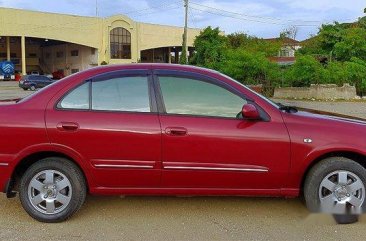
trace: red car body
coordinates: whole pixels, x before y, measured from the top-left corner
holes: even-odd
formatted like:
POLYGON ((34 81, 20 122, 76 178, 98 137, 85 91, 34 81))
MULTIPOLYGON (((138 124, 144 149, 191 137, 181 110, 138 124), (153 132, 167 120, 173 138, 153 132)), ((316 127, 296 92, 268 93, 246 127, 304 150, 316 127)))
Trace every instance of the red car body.
POLYGON ((50 155, 66 157, 76 163, 81 169, 87 181, 89 193, 107 195, 117 194, 132 195, 213 195, 278 196, 294 197, 299 195, 306 172, 318 161, 328 156, 338 155, 364 159, 366 155, 366 125, 364 121, 300 111, 296 113, 283 111, 269 101, 240 84, 216 72, 188 66, 139 64, 97 67, 65 78, 16 103, 0 105, 0 189, 9 194, 19 175, 36 160, 50 155), (85 80, 99 75, 121 70, 126 71, 144 70, 153 77, 156 70, 187 72, 209 77, 234 89, 253 101, 267 116, 268 121, 259 121, 209 117, 187 116, 159 113, 143 113, 59 110, 56 106, 59 100, 72 89, 85 80))

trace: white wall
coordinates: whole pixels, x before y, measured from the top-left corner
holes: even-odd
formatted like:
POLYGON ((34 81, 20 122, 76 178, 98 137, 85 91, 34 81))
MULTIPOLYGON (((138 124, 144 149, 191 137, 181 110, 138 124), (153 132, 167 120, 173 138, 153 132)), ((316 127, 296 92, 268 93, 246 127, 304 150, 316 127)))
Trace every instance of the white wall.
POLYGON ((41 63, 41 67, 47 72, 51 73, 58 70, 63 70, 66 76, 72 74, 72 70, 76 70, 80 71, 88 69, 97 65, 98 63, 98 51, 90 47, 74 44, 68 43, 66 44, 43 47, 41 49, 42 53, 42 57, 43 63, 41 63), (78 56, 71 56, 71 51, 78 51, 78 56), (57 52, 63 53, 62 57, 57 57, 57 52))

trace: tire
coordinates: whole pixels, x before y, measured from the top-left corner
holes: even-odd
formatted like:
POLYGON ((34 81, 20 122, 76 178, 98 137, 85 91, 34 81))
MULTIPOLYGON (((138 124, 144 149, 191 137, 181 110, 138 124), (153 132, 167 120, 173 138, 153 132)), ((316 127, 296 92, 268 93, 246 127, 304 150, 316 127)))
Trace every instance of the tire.
POLYGON ((323 160, 318 163, 309 171, 304 184, 304 195, 307 207, 312 212, 332 213, 337 223, 342 224, 346 224, 353 223, 358 221, 358 215, 362 213, 366 206, 365 196, 366 176, 366 169, 358 163, 347 158, 341 157, 331 157, 323 160))
POLYGON ((36 89, 37 88, 33 85, 31 85, 30 88, 30 90, 35 91, 36 89))
POLYGON ((20 182, 19 193, 21 203, 26 212, 35 219, 41 222, 52 223, 61 222, 69 218, 80 209, 86 198, 86 183, 82 172, 76 165, 67 159, 58 157, 51 157, 40 160, 28 168, 22 177, 20 182), (32 203, 31 199, 35 200, 32 203))
POLYGON ((23 88, 24 91, 27 91, 29 89, 27 88, 23 88))
POLYGON ((350 224, 358 222, 359 218, 359 215, 333 215, 333 216, 335 220, 338 224, 350 224))

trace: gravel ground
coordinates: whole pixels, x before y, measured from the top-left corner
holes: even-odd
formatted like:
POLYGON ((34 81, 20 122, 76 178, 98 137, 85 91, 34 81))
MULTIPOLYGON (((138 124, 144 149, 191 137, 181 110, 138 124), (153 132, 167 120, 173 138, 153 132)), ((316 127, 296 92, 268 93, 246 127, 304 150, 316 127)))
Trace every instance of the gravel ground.
MULTIPOLYGON (((361 217, 360 222, 350 225, 336 225, 330 215, 309 214, 300 199, 219 197, 199 197, 187 198, 165 197, 99 197, 89 196, 82 209, 68 221, 60 224, 45 224, 37 222, 28 216, 22 208, 18 198, 12 199, 6 199, 4 195, 0 193, 0 240, 127 240, 365 240, 366 234, 365 224, 366 216, 361 217)), ((316 102, 279 100, 283 103, 304 107, 336 112, 362 117, 366 117, 366 103, 360 102, 316 102)), ((0 82, 0 99, 16 98, 31 94, 31 91, 24 91, 18 88, 14 82, 0 82)))
POLYGON ((366 218, 362 217, 360 222, 350 225, 336 225, 329 215, 309 214, 299 199, 206 197, 198 198, 152 197, 129 197, 125 198, 113 197, 89 197, 81 210, 68 221, 58 224, 44 224, 33 220, 24 212, 18 199, 7 200, 4 196, 0 196, 0 240, 155 240, 365 240, 366 233, 365 226, 366 218))

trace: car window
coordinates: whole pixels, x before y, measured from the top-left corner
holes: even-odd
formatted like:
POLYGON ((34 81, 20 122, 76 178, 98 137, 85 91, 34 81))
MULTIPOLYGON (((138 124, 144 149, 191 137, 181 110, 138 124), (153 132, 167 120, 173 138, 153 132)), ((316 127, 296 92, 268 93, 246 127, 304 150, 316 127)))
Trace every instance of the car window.
POLYGON ((150 100, 149 95, 148 80, 146 76, 132 76, 128 77, 122 77, 99 81, 92 81, 92 109, 95 110, 120 111, 143 112, 150 112, 150 100))
POLYGON ((167 114, 182 114, 202 116, 227 117, 236 118, 237 114, 241 111, 242 107, 246 102, 246 100, 222 87, 214 84, 203 81, 188 78, 178 77, 169 77, 159 76, 159 81, 166 110, 167 114))
POLYGON ((80 109, 82 110, 89 109, 89 82, 88 82, 81 85, 73 90, 65 96, 59 104, 58 106, 59 108, 68 109, 80 109))
POLYGON ((40 80, 45 81, 49 81, 49 78, 45 76, 39 76, 40 78, 40 80))

